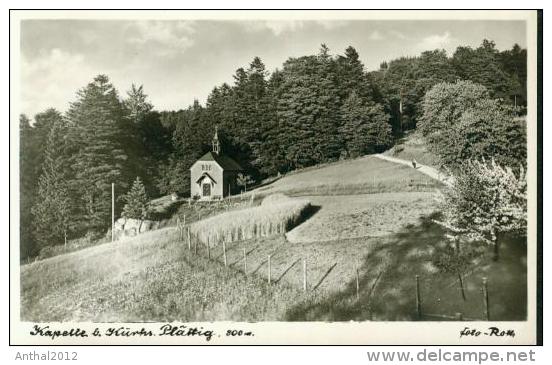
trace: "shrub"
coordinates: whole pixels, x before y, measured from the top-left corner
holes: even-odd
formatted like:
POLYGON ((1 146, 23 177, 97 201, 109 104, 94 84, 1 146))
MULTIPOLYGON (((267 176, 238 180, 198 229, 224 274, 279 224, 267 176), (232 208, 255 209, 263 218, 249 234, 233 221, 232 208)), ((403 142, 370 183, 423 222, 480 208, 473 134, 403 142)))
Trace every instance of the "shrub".
POLYGON ((216 245, 223 241, 228 242, 270 236, 279 234, 283 234, 301 222, 310 207, 310 202, 306 200, 293 199, 289 199, 250 208, 222 213, 218 215, 196 222, 191 225, 191 233, 203 242, 216 245))
POLYGON ((253 178, 249 175, 244 175, 246 174, 239 173, 236 180, 238 186, 243 187, 247 193, 247 187, 255 182, 253 178))

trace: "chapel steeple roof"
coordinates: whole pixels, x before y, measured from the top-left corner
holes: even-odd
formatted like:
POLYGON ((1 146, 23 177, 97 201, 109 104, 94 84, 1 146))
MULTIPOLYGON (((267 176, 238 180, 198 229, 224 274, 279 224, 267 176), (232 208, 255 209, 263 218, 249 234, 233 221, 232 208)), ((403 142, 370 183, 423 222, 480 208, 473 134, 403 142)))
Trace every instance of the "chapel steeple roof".
POLYGON ((217 154, 221 154, 220 143, 218 137, 218 126, 216 126, 214 136, 212 140, 212 152, 217 154))

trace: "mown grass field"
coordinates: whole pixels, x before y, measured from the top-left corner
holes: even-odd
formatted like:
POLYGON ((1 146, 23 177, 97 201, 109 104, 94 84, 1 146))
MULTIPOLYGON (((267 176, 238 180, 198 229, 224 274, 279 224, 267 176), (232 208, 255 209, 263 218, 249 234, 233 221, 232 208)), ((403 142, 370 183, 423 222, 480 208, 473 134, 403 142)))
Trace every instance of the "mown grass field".
POLYGON ((421 174, 406 166, 386 162, 372 156, 365 156, 352 160, 346 160, 319 168, 311 168, 289 174, 272 184, 258 189, 249 194, 256 194, 267 195, 279 192, 294 196, 315 195, 342 195, 373 194, 391 192, 431 192, 441 185, 426 175, 421 174))
POLYGON ((451 315, 460 312, 467 318, 482 319, 481 277, 488 277, 491 318, 497 320, 518 320, 526 317, 526 269, 524 243, 514 241, 504 245, 501 261, 495 262, 483 257, 465 277, 467 300, 461 298, 456 276, 439 272, 432 262, 432 253, 444 242, 443 233, 431 219, 436 206, 432 196, 440 184, 413 169, 371 157, 365 157, 289 174, 274 183, 230 200, 230 204, 179 206, 166 224, 176 224, 176 217, 186 216, 186 223, 192 223, 225 212, 260 205, 264 196, 278 192, 308 200, 316 208, 312 216, 286 235, 282 234, 226 243, 227 267, 223 266, 222 245, 213 246, 208 261, 206 248, 200 244, 196 255, 179 236, 177 228, 168 227, 113 244, 105 244, 21 266, 21 318, 30 321, 200 321, 223 320, 251 321, 290 320, 296 321, 401 320, 416 320, 415 293, 415 276, 420 275, 424 313, 451 315), (308 292, 303 292, 303 259, 307 264, 308 292), (267 283, 269 254, 271 259, 271 285, 267 283), (244 274, 244 250, 247 256, 247 275, 244 274), (357 269, 359 274, 359 298, 356 294, 357 269))
POLYGON ((310 219, 289 232, 286 237, 292 242, 322 242, 343 239, 384 236, 395 232, 409 224, 415 224, 422 217, 433 213, 435 209, 434 194, 429 192, 401 192, 397 193, 388 193, 330 196, 305 196, 315 207, 319 207, 319 211, 310 219))

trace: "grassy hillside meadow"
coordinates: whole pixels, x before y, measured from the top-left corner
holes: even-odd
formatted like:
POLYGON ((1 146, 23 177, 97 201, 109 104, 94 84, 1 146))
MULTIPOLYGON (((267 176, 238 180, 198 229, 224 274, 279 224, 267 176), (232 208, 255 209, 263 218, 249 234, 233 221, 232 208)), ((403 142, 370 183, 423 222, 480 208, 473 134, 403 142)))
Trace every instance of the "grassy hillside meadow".
POLYGON ((292 196, 317 195, 344 195, 371 194, 391 192, 433 192, 438 185, 434 180, 422 174, 417 173, 408 167, 386 162, 372 156, 365 156, 356 159, 342 161, 297 171, 289 174, 272 184, 255 190, 255 194, 269 195, 273 193, 282 192, 292 196))
POLYGON ((424 313, 451 315, 460 312, 468 319, 482 319, 481 278, 486 275, 489 285, 491 319, 517 320, 526 318, 526 263, 523 243, 514 241, 503 245, 503 255, 498 263, 485 256, 464 276, 467 300, 462 300, 455 275, 440 273, 432 263, 432 253, 444 242, 442 230, 432 221, 435 213, 434 191, 440 187, 439 183, 411 168, 367 156, 292 173, 269 185, 222 203, 192 206, 181 204, 167 224, 186 214, 187 224, 226 211, 259 205, 264 196, 280 192, 309 201, 314 209, 313 216, 286 234, 227 242, 225 246, 228 267, 224 267, 222 245, 213 245, 208 260, 206 247, 200 244, 195 254, 173 226, 145 233, 133 239, 89 248, 22 266, 21 279, 22 302, 21 315, 23 320, 42 321, 170 321, 235 320, 248 321, 271 320, 416 320, 415 276, 419 274, 424 313), (307 266, 307 293, 303 291, 303 259, 307 266), (267 283, 269 254, 270 260, 271 285, 267 283), (247 256, 247 271, 245 276, 244 251, 247 256), (357 297, 357 271, 359 292, 357 297))
POLYGON ((236 270, 208 261, 201 250, 196 256, 181 242, 177 242, 178 234, 174 228, 166 228, 145 233, 134 239, 123 242, 110 243, 22 266, 21 277, 22 302, 21 315, 23 321, 93 321, 98 322, 121 321, 198 321, 235 320, 252 321, 281 319, 288 308, 303 300, 308 301, 308 295, 291 286, 283 285, 268 286, 261 278, 254 275, 246 276, 236 270))

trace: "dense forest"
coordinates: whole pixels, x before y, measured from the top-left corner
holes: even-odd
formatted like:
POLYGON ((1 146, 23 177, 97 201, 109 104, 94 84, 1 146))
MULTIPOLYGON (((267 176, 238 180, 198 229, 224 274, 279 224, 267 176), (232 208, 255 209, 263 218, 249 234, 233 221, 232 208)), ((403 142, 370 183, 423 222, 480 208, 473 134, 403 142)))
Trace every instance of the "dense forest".
MULTIPOLYGON (((430 113, 432 104, 441 105, 451 93, 455 95, 468 88, 485 101, 479 104, 480 113, 466 114, 465 118, 479 118, 481 126, 489 126, 487 111, 492 111, 497 118, 524 114, 526 106, 526 51, 515 44, 510 50, 498 51, 492 41, 484 40, 478 48, 458 47, 450 58, 443 50, 425 51, 420 56, 384 61, 378 70, 367 72, 354 47, 348 47, 342 55, 332 55, 327 46, 322 45, 318 54, 289 59, 278 69, 269 72, 260 58, 255 57, 250 64, 236 70, 233 85, 225 84, 214 87, 203 106, 198 101, 179 111, 156 111, 142 86, 133 85, 121 96, 105 75, 99 75, 77 92, 66 114, 51 108, 35 115, 33 121, 23 114, 20 119, 21 258, 32 257, 44 247, 87 235, 92 239, 105 235, 111 220, 111 182, 115 183, 117 195, 121 196, 129 191, 133 181, 140 177, 148 196, 154 197, 172 193, 189 194, 189 166, 209 149, 213 131, 217 125, 223 151, 239 161, 254 181, 307 166, 383 151, 391 146, 405 131, 420 128, 437 149, 450 152, 442 161, 455 162, 451 155, 465 157, 466 151, 448 151, 456 145, 448 143, 432 126, 435 117, 442 129, 450 118, 440 110, 437 114, 430 113), (434 91, 444 82, 455 86, 459 81, 469 84, 434 91)), ((504 145, 518 137, 519 128, 506 125, 484 132, 509 136, 504 145)), ((477 147, 484 152, 495 145, 477 147)))

